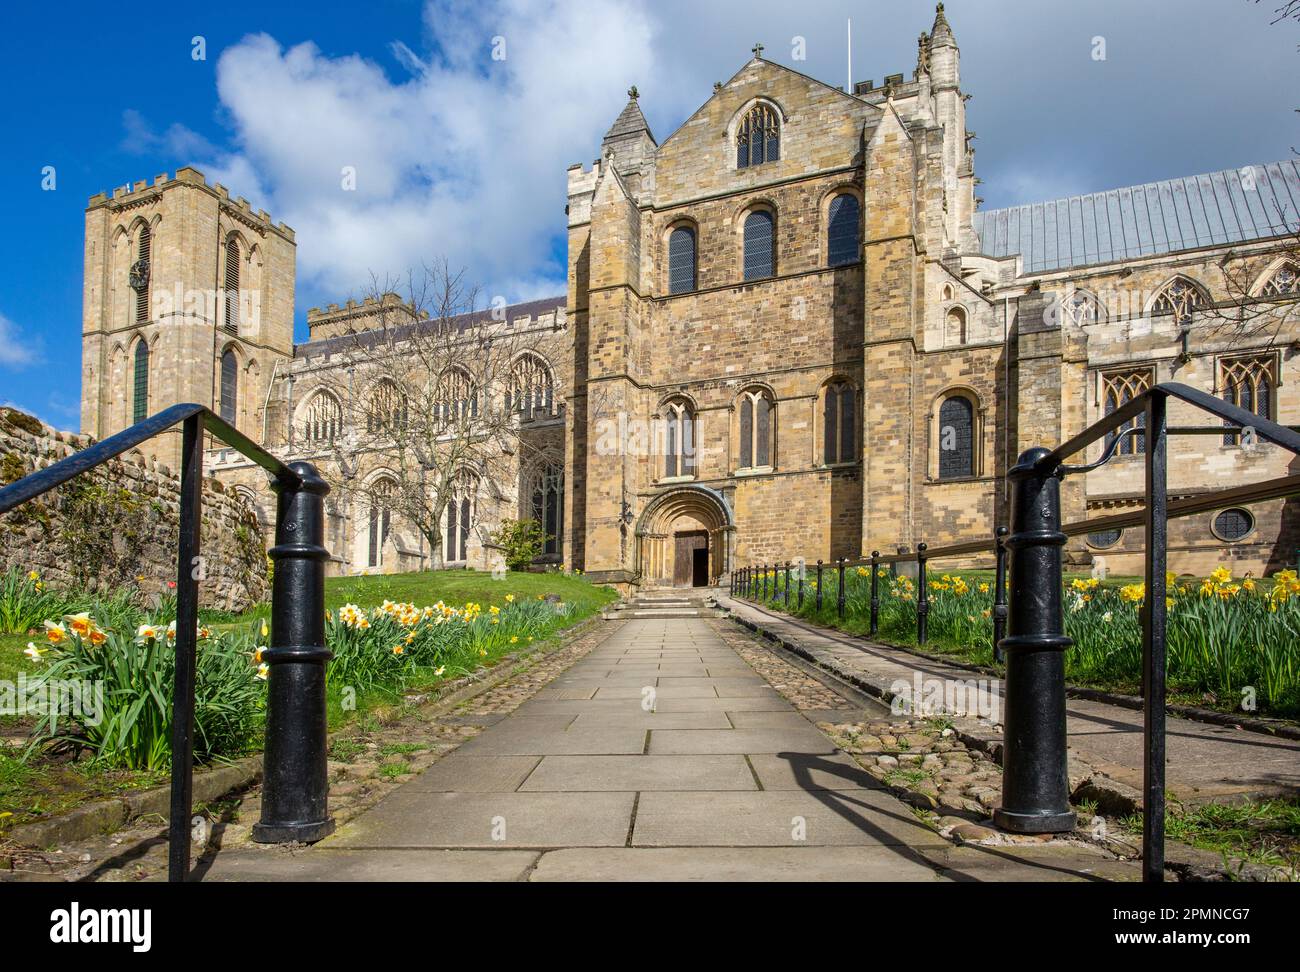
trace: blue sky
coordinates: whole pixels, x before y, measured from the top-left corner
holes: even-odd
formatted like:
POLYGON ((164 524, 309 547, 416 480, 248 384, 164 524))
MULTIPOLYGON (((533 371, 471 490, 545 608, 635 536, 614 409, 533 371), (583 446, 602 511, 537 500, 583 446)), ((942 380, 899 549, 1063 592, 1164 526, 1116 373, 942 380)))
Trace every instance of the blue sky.
MULTIPOLYGON (((471 4, 393 0, 312 4, 226 2, 192 11, 179 4, 138 0, 133 4, 17 4, 7 9, 0 56, 7 97, 0 102, 7 149, 0 159, 11 230, 0 238, 0 397, 64 429, 78 426, 83 210, 90 194, 190 164, 295 228, 299 242, 297 318, 301 337, 307 307, 365 294, 374 274, 381 278, 444 255, 491 293, 517 300, 563 291, 565 167, 596 158, 600 138, 636 84, 654 133, 662 139, 745 61, 759 39, 767 57, 838 85, 845 81, 845 19, 852 16, 854 80, 912 72, 917 34, 930 27, 934 4, 907 0, 834 0, 793 6, 786 0, 580 0, 492 0, 471 4), (342 165, 356 167, 358 191, 338 191, 342 165), (794 37, 805 38, 807 61, 792 61, 794 37), (55 166, 57 188, 42 190, 44 166, 55 166), (492 60, 494 37, 505 38, 505 60, 492 60), (206 60, 192 58, 195 36, 204 38, 206 60)), ((946 9, 962 52, 962 71, 986 208, 1285 158, 1300 144, 1298 25, 1269 26, 1271 0, 1103 0, 1071 5, 1024 0, 950 0, 946 9), (1105 60, 1093 59, 1096 37, 1105 38, 1105 60)))

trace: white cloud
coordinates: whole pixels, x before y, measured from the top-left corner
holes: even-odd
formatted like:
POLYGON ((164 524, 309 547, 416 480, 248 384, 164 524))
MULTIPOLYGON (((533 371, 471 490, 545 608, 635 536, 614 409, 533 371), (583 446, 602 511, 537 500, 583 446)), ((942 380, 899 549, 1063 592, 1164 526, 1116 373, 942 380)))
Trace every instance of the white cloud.
POLYGON ((162 132, 155 131, 140 112, 134 109, 128 109, 123 112, 123 126, 126 132, 121 145, 123 150, 136 154, 159 153, 184 159, 213 154, 214 148, 208 140, 198 133, 179 123, 174 123, 162 132))
POLYGON ((500 0, 452 14, 426 7, 424 55, 395 40, 389 49, 406 76, 394 81, 380 64, 355 55, 328 56, 310 42, 286 49, 268 35, 251 35, 223 52, 217 66, 218 94, 235 132, 236 151, 203 163, 204 172, 291 225, 297 233, 300 289, 335 299, 364 290, 373 274, 381 278, 445 255, 454 266, 465 265, 487 293, 519 299, 563 291, 565 268, 553 247, 564 226, 566 167, 577 160, 595 158, 602 134, 622 107, 629 84, 654 72, 654 29, 645 12, 631 0, 587 2, 500 0), (495 36, 505 37, 505 60, 492 60, 495 36), (342 189, 345 166, 355 171, 355 191, 342 189))
POLYGON ((14 322, 4 315, 0 313, 0 367, 17 368, 34 364, 40 360, 42 351, 39 340, 25 336, 14 322))

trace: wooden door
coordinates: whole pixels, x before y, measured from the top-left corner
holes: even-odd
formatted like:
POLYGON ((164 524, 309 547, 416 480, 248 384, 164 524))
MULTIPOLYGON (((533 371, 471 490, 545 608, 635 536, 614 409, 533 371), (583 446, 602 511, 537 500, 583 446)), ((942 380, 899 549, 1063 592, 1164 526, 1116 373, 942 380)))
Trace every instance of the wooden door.
POLYGON ((696 585, 696 550, 704 550, 705 572, 707 576, 707 560, 708 538, 707 533, 703 531, 674 534, 674 548, 673 587, 690 587, 696 585))

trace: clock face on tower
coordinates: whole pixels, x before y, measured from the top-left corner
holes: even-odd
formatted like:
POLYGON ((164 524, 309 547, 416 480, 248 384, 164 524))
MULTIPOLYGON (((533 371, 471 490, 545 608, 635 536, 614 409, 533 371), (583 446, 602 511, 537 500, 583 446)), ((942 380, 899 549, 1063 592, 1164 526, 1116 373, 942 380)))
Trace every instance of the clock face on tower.
POLYGON ((131 287, 138 292, 146 289, 149 283, 150 267, 149 260, 141 259, 132 264, 129 271, 129 282, 131 287))

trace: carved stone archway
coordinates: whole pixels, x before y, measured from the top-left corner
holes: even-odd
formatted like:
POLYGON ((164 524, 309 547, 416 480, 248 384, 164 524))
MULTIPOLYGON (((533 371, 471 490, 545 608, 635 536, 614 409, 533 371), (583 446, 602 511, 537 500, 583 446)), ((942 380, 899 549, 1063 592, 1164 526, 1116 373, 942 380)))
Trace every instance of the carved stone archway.
POLYGON ((637 582, 643 586, 673 586, 675 576, 678 586, 699 586, 696 581, 683 583, 683 578, 692 576, 684 566, 676 563, 681 545, 676 538, 704 534, 707 538, 707 585, 716 585, 730 571, 734 549, 735 523, 731 508, 721 493, 708 487, 696 485, 684 485, 671 488, 653 498, 638 518, 635 535, 637 582))

